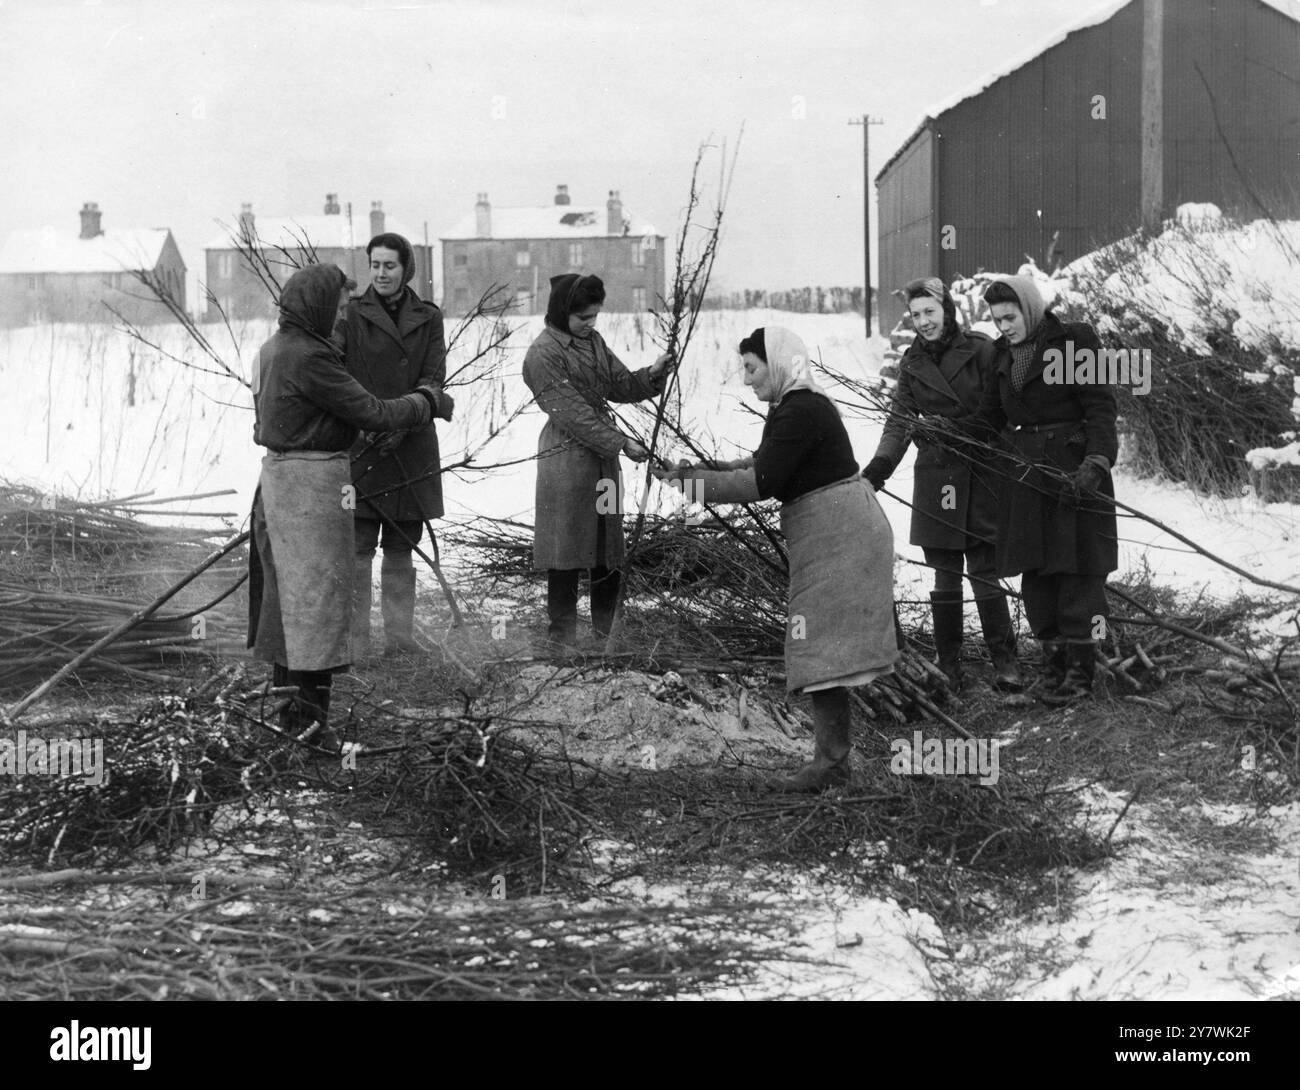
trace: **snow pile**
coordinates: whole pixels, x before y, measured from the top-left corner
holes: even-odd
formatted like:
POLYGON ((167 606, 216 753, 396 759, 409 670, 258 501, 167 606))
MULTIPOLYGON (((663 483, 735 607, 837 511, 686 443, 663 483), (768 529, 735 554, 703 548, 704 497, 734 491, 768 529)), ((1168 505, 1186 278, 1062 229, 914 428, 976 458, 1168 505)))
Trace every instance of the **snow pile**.
MULTIPOLYGON (((1145 315, 1154 315, 1169 326, 1169 337, 1194 355, 1212 355, 1211 337, 1226 329, 1245 347, 1267 353, 1300 351, 1300 221, 1232 223, 1214 204, 1183 204, 1158 237, 1146 239, 1133 235, 1085 256, 1065 268, 1077 285, 1091 282, 1117 304, 1124 302, 1122 316, 1145 328, 1145 315)), ((1100 332, 1112 331, 1119 326, 1107 318, 1098 322, 1100 332)))

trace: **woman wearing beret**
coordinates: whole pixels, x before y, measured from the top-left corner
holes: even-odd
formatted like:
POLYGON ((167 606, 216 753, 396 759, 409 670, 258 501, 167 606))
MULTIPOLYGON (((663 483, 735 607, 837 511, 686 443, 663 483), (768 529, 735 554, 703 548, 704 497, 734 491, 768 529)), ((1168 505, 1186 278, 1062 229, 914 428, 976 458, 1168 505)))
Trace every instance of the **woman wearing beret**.
POLYGON ((1029 625, 1044 649, 1044 672, 1034 692, 1049 704, 1065 704, 1088 694, 1093 684, 1095 639, 1103 633, 1106 614, 1105 579, 1118 565, 1117 530, 1110 470, 1117 456, 1116 399, 1105 383, 1059 383, 1059 368, 1048 368, 1052 361, 1101 349, 1094 329, 1085 323, 1063 323, 1046 309, 1038 287, 1030 277, 1006 276, 991 283, 984 295, 999 331, 996 381, 985 389, 975 429, 990 438, 1007 429, 1012 464, 1002 482, 995 560, 999 576, 1022 575, 1021 589, 1029 625))
POLYGON ((624 554, 620 452, 641 463, 649 457, 642 443, 620 431, 609 411, 607 402, 638 402, 661 392, 672 357, 665 352, 649 367, 632 373, 613 353, 593 326, 605 300, 604 284, 598 277, 567 274, 552 278, 544 329, 528 349, 523 365, 523 378, 548 419, 539 437, 533 569, 547 572, 548 635, 553 643, 567 649, 576 643, 578 586, 582 571, 590 572, 592 626, 597 637, 608 636, 613 621, 624 554))
MULTIPOLYGON (((361 434, 352 450, 352 471, 358 499, 355 515, 356 549, 355 574, 354 654, 365 658, 369 647, 373 560, 382 535, 381 602, 387 653, 418 651, 413 635, 416 579, 411 549, 420 542, 426 521, 443 516, 438 436, 433 423, 409 430, 361 434)), ((416 271, 412 247, 406 238, 393 232, 374 236, 367 246, 372 281, 365 292, 351 301, 334 334, 349 373, 369 391, 382 399, 400 396, 421 386, 438 391, 437 418, 451 421, 454 401, 442 388, 446 373, 446 351, 442 314, 436 305, 420 299, 409 285, 416 271)))
POLYGON ((968 440, 953 445, 943 442, 942 429, 949 422, 975 416, 984 390, 994 382, 997 353, 990 338, 979 332, 961 330, 952 294, 938 277, 911 280, 903 290, 917 335, 900 362, 897 384, 880 444, 862 474, 878 491, 902 460, 910 443, 917 444, 909 542, 922 548, 927 564, 934 569, 935 581, 930 597, 938 664, 956 691, 962 684, 960 657, 963 635, 963 565, 968 573, 997 687, 1011 691, 1023 687, 1016 655, 1016 639, 1005 594, 995 576, 994 548, 997 520, 997 481, 976 459, 968 440), (938 426, 916 430, 917 418, 938 426))
POLYGON ((851 744, 849 688, 891 672, 899 656, 893 624, 893 530, 862 478, 837 407, 811 378, 808 353, 802 341, 791 331, 773 325, 756 330, 740 344, 746 383, 770 407, 759 447, 752 457, 714 469, 686 466, 655 472, 660 479, 692 481, 692 494, 705 502, 744 502, 773 497, 781 501, 781 528, 787 543, 789 563, 788 625, 785 646, 787 691, 808 694, 812 701, 815 737, 813 762, 772 784, 781 791, 816 791, 848 781, 851 744))

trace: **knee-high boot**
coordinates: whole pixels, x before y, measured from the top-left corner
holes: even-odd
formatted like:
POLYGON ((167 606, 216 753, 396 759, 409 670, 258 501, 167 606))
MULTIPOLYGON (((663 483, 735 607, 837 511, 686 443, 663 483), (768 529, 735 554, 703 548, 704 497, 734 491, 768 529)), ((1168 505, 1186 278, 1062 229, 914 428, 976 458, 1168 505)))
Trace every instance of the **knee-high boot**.
POLYGON ((812 692, 815 739, 813 761, 790 776, 777 779, 772 784, 773 789, 782 792, 816 792, 830 787, 847 783, 849 778, 850 731, 851 721, 848 690, 842 687, 812 692))
POLYGON ((407 551, 383 553, 381 567, 381 607, 384 621, 386 652, 415 652, 421 650, 413 637, 416 578, 411 552, 407 551))
POLYGON ((963 596, 960 589, 956 591, 934 591, 930 594, 938 666, 947 677, 954 693, 959 690, 962 682, 960 655, 963 636, 963 596))
POLYGON ((995 687, 1005 691, 1019 691, 1025 686, 1017 659, 1015 633, 1005 595, 999 594, 976 599, 983 635, 992 660, 995 687))

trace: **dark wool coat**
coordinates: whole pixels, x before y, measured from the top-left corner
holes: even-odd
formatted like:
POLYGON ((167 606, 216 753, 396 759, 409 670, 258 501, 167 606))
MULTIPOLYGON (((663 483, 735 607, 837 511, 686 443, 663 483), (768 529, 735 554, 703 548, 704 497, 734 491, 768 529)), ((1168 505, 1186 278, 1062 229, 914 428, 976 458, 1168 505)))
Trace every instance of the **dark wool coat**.
POLYGON ((567 570, 622 566, 624 555, 619 455, 626 440, 607 409, 607 401, 634 402, 653 397, 662 387, 662 377, 653 380, 646 369, 631 373, 594 330, 585 343, 548 325, 531 345, 523 362, 523 378, 548 419, 539 438, 535 514, 534 568, 538 570, 567 570), (603 522, 604 550, 598 552, 598 530, 603 522), (598 500, 602 500, 603 514, 598 513, 598 500))
MULTIPOLYGON (((346 316, 335 328, 335 340, 343 354, 347 371, 372 393, 384 399, 401 396, 421 385, 441 387, 446 375, 446 350, 442 313, 436 305, 421 300, 408 287, 396 326, 372 286, 348 305, 346 316)), ((396 449, 386 455, 373 447, 366 451, 368 437, 362 434, 353 447, 352 472, 358 498, 356 517, 379 520, 381 514, 394 521, 420 521, 440 517, 444 514, 440 473, 439 442, 433 423, 410 431, 396 449)))
MULTIPOLYGON (((997 381, 985 389, 977 423, 987 436, 1008 427, 1036 426, 1039 430, 1012 430, 1004 439, 1014 462, 1001 481, 996 556, 997 575, 1006 576, 1023 573, 1104 575, 1118 568, 1117 526, 1114 505, 1097 496, 1075 500, 1059 481, 1035 467, 1047 465, 1072 474, 1088 454, 1102 454, 1114 465, 1118 451, 1115 395, 1108 385, 1049 383, 1044 380, 1046 353, 1054 348, 1064 353, 1072 342, 1075 354, 1086 348, 1095 354, 1101 345, 1093 327, 1083 323, 1064 323, 1048 312, 1035 335, 1036 351, 1021 393, 1014 392, 1011 382, 1012 355, 1004 336, 997 340, 997 381)), ((1113 499, 1113 484, 1107 471, 1098 491, 1113 499)))
POLYGON ((997 469, 979 466, 969 446, 949 446, 914 432, 916 417, 970 418, 978 411, 983 391, 994 384, 998 354, 991 339, 982 333, 958 331, 937 362, 918 336, 902 359, 888 419, 874 457, 885 457, 895 470, 914 440, 918 449, 914 473, 910 543, 922 547, 962 551, 994 540, 997 527, 997 469))

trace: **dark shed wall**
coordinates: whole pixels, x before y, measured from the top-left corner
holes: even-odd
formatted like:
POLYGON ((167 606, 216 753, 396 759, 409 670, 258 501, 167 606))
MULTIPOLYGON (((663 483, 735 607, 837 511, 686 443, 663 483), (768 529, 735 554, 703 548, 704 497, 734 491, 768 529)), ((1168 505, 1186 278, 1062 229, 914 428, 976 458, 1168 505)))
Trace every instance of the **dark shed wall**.
POLYGON ((879 328, 886 333, 896 325, 905 310, 902 300, 893 293, 914 277, 934 274, 939 271, 933 251, 935 241, 934 200, 934 141, 929 131, 922 131, 880 180, 878 190, 879 255, 878 292, 879 328))
POLYGON ((1013 271, 1030 255, 1041 265, 1049 264, 1055 235, 1057 257, 1066 262, 1138 226, 1140 106, 1141 4, 1134 1, 1103 24, 1077 31, 1021 68, 994 83, 984 93, 961 103, 939 117, 939 222, 954 227, 955 248, 941 250, 941 271, 945 279, 986 269, 1013 271), (1104 96, 1105 118, 1093 117, 1096 95, 1104 96))
POLYGON ((1165 79, 1165 201, 1167 214, 1188 201, 1213 201, 1229 215, 1252 220, 1267 212, 1292 219, 1300 214, 1300 25, 1258 0, 1179 0, 1166 4, 1165 79))

